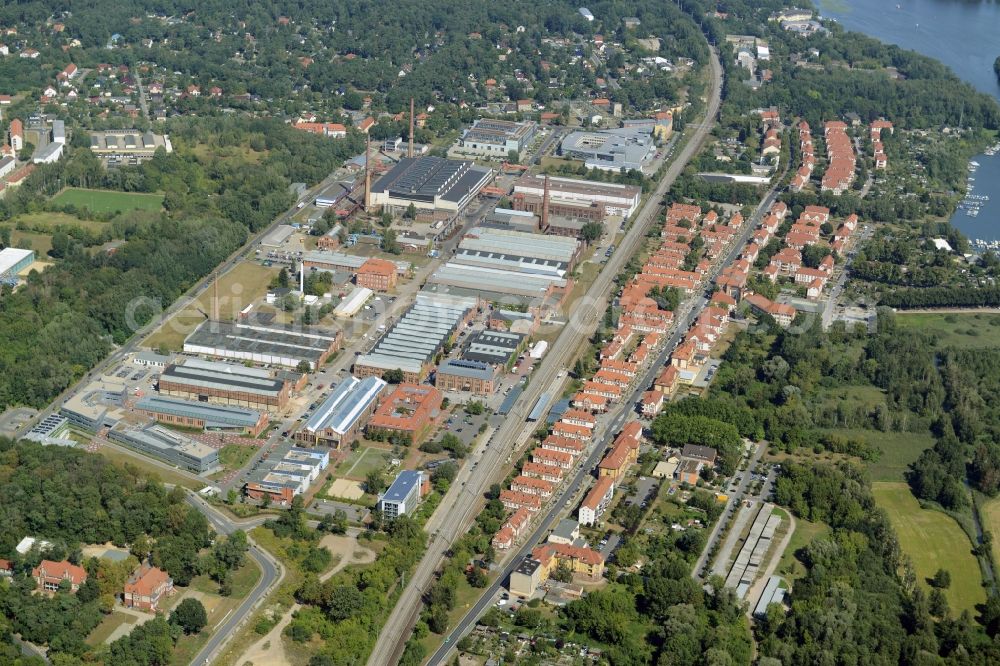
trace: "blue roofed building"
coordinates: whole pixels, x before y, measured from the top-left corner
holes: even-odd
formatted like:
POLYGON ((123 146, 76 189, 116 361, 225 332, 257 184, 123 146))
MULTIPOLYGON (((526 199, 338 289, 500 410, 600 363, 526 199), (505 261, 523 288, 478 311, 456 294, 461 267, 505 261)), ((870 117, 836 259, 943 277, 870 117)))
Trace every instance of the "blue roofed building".
POLYGON ((413 512, 419 502, 423 480, 423 472, 416 470, 402 470, 387 491, 379 496, 378 509, 385 518, 391 519, 403 515, 407 515, 413 512))
POLYGON ((294 438, 298 441, 312 445, 324 444, 336 448, 341 448, 345 443, 349 443, 359 436, 367 421, 377 407, 379 400, 388 383, 376 376, 370 376, 360 379, 349 375, 334 389, 312 414, 301 429, 295 433, 294 438))
POLYGON ((202 429, 208 431, 236 433, 257 437, 265 430, 269 422, 267 413, 236 406, 222 405, 157 396, 150 396, 140 399, 135 405, 135 409, 161 423, 181 427, 202 429))

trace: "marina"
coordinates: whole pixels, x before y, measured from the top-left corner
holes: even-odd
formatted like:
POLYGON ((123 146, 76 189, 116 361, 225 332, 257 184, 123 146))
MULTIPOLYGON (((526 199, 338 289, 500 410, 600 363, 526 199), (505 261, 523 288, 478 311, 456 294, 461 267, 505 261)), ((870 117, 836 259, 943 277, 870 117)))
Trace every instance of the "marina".
MULTIPOLYGON (((996 26, 1000 25, 1000 2, 943 2, 935 0, 906 0, 897 4, 891 20, 887 20, 886 5, 878 0, 820 0, 821 16, 834 19, 846 29, 865 33, 884 42, 898 45, 936 59, 948 66, 961 78, 979 90, 1000 99, 1000 87, 993 69, 993 60, 1000 51, 982 46, 997 44, 996 26)), ((951 224, 969 238, 973 248, 979 251, 990 249, 1000 250, 1000 143, 986 149, 970 161, 965 195, 950 220, 951 224)))

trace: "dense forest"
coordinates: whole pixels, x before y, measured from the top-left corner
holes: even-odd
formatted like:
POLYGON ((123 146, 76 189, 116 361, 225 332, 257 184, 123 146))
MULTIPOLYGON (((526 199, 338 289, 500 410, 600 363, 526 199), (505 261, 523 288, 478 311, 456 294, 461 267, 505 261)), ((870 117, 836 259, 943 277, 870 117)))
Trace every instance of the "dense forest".
MULTIPOLYGON (((0 439, 0 519, 5 527, 0 532, 0 555, 12 562, 14 574, 8 583, 0 581, 0 636, 4 639, 0 657, 8 647, 11 631, 30 641, 47 646, 53 663, 76 664, 82 658, 100 661, 102 648, 92 648, 83 641, 110 611, 127 578, 143 558, 166 570, 177 585, 187 586, 195 575, 207 574, 220 583, 220 591, 225 595, 231 572, 243 565, 248 544, 243 532, 216 539, 204 516, 185 501, 186 491, 178 486, 168 492, 160 482, 129 466, 124 469, 102 457, 81 450, 0 439), (67 559, 87 569, 89 578, 76 594, 60 593, 51 598, 34 594, 35 582, 29 574, 43 557, 56 560, 67 559), (82 556, 81 545, 109 543, 129 550, 129 557, 119 562, 82 556), (51 541, 52 547, 42 554, 36 547, 23 556, 13 549, 25 535, 51 541)), ((171 630, 172 642, 177 639, 177 631, 171 630)))

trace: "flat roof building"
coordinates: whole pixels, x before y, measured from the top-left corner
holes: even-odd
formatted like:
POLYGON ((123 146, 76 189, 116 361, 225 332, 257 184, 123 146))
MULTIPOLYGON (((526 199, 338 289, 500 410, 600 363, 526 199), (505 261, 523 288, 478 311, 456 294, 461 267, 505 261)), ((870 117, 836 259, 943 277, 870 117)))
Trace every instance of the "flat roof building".
MULTIPOLYGON (((609 183, 600 183, 583 180, 549 176, 550 204, 564 202, 577 205, 590 206, 594 204, 602 204, 608 214, 628 217, 637 210, 642 196, 641 188, 634 186, 609 183)), ((544 197, 545 177, 538 175, 526 175, 517 180, 514 185, 515 196, 519 193, 544 197)))
POLYGON ((468 161, 460 161, 428 156, 414 158, 401 158, 398 163, 372 186, 371 203, 384 208, 390 212, 400 212, 406 210, 411 204, 419 210, 437 210, 458 213, 492 180, 493 171, 468 161))
POLYGON ((467 391, 484 395, 492 394, 495 390, 498 377, 498 370, 492 365, 481 361, 448 359, 439 365, 435 374, 435 385, 442 390, 467 391))
POLYGON ((581 245, 577 239, 489 227, 476 227, 468 232, 459 244, 458 251, 454 260, 459 261, 459 257, 464 253, 475 256, 507 256, 519 259, 524 272, 545 272, 543 261, 561 265, 564 270, 573 266, 581 250, 581 245), (542 264, 537 268, 532 268, 534 263, 542 264))
POLYGON ((135 163, 151 159, 157 150, 161 148, 167 153, 172 153, 172 146, 168 136, 155 134, 148 131, 144 132, 134 129, 111 130, 90 132, 90 150, 100 157, 109 166, 119 165, 124 162, 135 163))
POLYGON ((216 469, 219 465, 218 451, 183 434, 169 430, 159 425, 152 425, 144 428, 127 428, 111 430, 108 435, 109 439, 124 446, 181 468, 200 474, 216 469))
POLYGON ((289 505, 294 496, 307 492, 310 486, 329 465, 329 451, 324 449, 301 448, 286 443, 277 447, 267 459, 263 460, 246 484, 245 489, 246 494, 253 499, 261 499, 266 495, 279 504, 289 505))
POLYGON ((8 247, 0 250, 0 281, 6 281, 10 279, 15 279, 19 273, 29 267, 35 261, 35 255, 32 250, 8 247))
POLYGON ((260 245, 265 248, 276 249, 284 245, 288 239, 295 231, 292 226, 283 224, 277 226, 260 241, 260 245))
POLYGON ((386 519, 392 519, 412 513, 418 505, 423 481, 423 473, 418 470, 403 470, 398 475, 389 488, 379 496, 378 509, 386 519))
POLYGON ((514 152, 519 153, 525 149, 535 135, 537 127, 534 121, 515 122, 506 120, 479 119, 469 128, 464 130, 454 148, 456 152, 473 155, 497 157, 507 159, 509 153, 514 152))
POLYGON ((494 365, 505 366, 512 362, 523 347, 525 336, 521 334, 502 331, 484 330, 475 333, 469 337, 462 352, 462 359, 483 362, 494 365))
POLYGON ((363 429, 365 419, 374 412, 381 394, 387 388, 387 383, 378 377, 370 376, 360 380, 353 376, 348 376, 338 384, 295 435, 296 440, 314 445, 323 444, 337 448, 357 437, 363 429))
POLYGON ((477 299, 430 294, 419 292, 414 303, 375 345, 369 353, 358 356, 354 365, 354 373, 359 376, 375 375, 381 377, 385 371, 396 369, 403 370, 405 381, 419 383, 428 373, 445 342, 451 340, 461 325, 478 306, 477 299))
POLYGON ((158 390, 163 395, 190 399, 205 403, 237 406, 275 412, 283 411, 287 407, 291 394, 303 377, 285 372, 276 373, 262 368, 249 368, 244 365, 190 358, 181 363, 169 365, 161 374, 158 381, 158 390))
POLYGON ((373 290, 365 287, 355 287, 335 308, 333 312, 335 316, 349 318, 354 316, 374 294, 373 290))
POLYGON ((606 130, 584 130, 572 132, 563 139, 560 145, 560 152, 565 157, 582 160, 587 168, 618 172, 622 170, 639 170, 654 157, 656 147, 652 128, 640 125, 606 130))
POLYGON ((198 428, 208 431, 238 433, 257 438, 268 426, 268 413, 234 406, 220 405, 156 396, 148 396, 137 401, 135 409, 161 423, 188 428, 198 428))
POLYGON ((255 363, 293 367, 304 361, 314 370, 330 356, 341 347, 342 332, 319 329, 298 330, 293 327, 283 327, 278 325, 264 326, 256 324, 222 322, 206 320, 184 340, 184 352, 232 359, 247 360, 255 363))

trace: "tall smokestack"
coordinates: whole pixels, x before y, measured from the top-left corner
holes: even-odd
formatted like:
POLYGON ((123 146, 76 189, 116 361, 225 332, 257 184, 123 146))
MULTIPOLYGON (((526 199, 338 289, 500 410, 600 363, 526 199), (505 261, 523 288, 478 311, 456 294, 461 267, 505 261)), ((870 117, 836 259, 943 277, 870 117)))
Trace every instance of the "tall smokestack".
POLYGON ((304 262, 300 262, 300 292, 304 297, 304 285, 305 277, 304 266, 304 262))
POLYGON ((548 226, 549 202, 549 178, 547 174, 544 179, 544 183, 543 198, 541 216, 541 229, 543 232, 547 230, 548 226))
POLYGON ((365 211, 367 212, 371 210, 371 179, 370 156, 370 133, 366 139, 365 168, 365 211))
POLYGON ((411 96, 410 111, 409 138, 407 155, 410 159, 413 157, 414 143, 414 98, 411 96))
POLYGON ((217 270, 214 274, 213 287, 213 293, 212 316, 214 321, 220 321, 219 312, 218 281, 218 274, 217 270))

